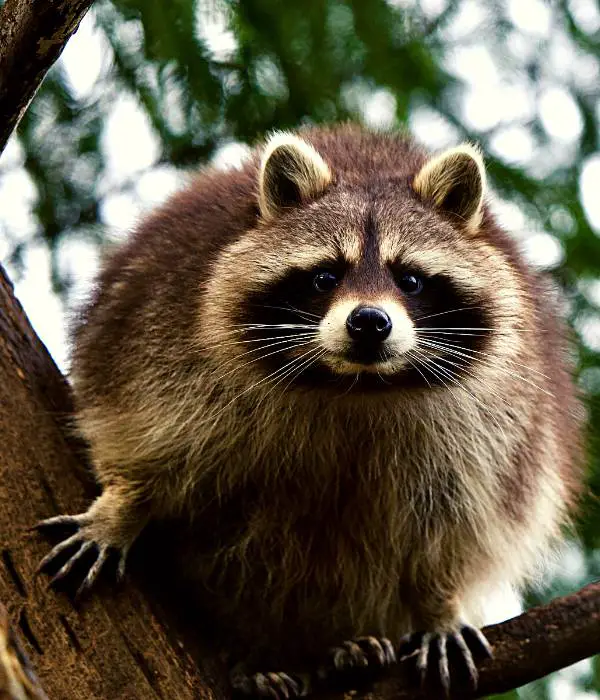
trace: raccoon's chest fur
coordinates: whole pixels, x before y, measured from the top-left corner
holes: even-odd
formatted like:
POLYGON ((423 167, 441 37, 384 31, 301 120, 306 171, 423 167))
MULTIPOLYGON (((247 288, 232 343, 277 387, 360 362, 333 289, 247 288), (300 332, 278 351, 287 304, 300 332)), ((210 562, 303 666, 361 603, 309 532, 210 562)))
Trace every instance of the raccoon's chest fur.
POLYGON ((509 451, 481 415, 475 414, 452 425, 447 412, 436 417, 399 421, 365 419, 361 422, 332 415, 302 426, 296 423, 269 444, 250 429, 222 469, 229 475, 238 471, 246 476, 235 487, 231 484, 230 506, 226 506, 228 487, 223 484, 223 522, 228 524, 209 556, 204 558, 202 576, 210 589, 226 593, 228 604, 255 618, 244 629, 264 629, 265 637, 278 637, 277 630, 298 625, 307 629, 322 628, 323 639, 334 640, 363 633, 398 635, 412 626, 409 601, 423 571, 427 576, 456 577, 465 559, 464 543, 469 543, 470 553, 476 560, 478 543, 485 541, 484 523, 491 521, 487 511, 496 501, 494 473, 509 459, 509 451), (247 460, 257 458, 253 466, 247 460))

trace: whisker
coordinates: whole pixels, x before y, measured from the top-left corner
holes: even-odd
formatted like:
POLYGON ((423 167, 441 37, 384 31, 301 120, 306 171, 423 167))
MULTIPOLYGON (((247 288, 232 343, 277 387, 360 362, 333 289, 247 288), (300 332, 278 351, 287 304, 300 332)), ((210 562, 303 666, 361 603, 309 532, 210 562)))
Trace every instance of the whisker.
MULTIPOLYGON (((432 334, 436 334, 454 336, 462 336, 483 337, 489 334, 488 333, 489 329, 477 329, 481 332, 455 332, 431 329, 423 329, 415 328, 415 333, 417 334, 421 333, 429 335, 432 334)), ((470 330, 475 331, 475 329, 467 329, 470 330)))
MULTIPOLYGON (((473 356, 478 354, 484 359, 480 360, 503 371, 507 371, 503 365, 496 361, 495 357, 489 353, 465 347, 459 344, 451 344, 446 341, 434 340, 420 341, 424 346, 427 343, 435 343, 439 348, 455 354, 463 353, 470 359, 480 359, 473 356)), ((520 367, 538 375, 545 379, 550 379, 549 377, 538 370, 518 362, 508 357, 505 361, 515 366, 520 367)), ((515 376, 526 381, 531 381, 511 371, 511 376, 515 376)), ((543 390, 543 388, 536 385, 537 384, 531 384, 537 388, 543 390)))
POLYGON ((273 336, 265 338, 258 338, 242 340, 233 340, 216 343, 212 345, 203 345, 202 350, 210 350, 233 345, 237 345, 255 343, 263 343, 274 340, 282 340, 302 338, 315 337, 318 335, 316 332, 305 332, 281 336, 273 336))
MULTIPOLYGON (((386 351, 385 347, 382 347, 379 353, 379 356, 383 362, 387 362, 390 358, 390 356, 386 351)), ((391 386, 391 382, 385 380, 377 368, 376 372, 380 380, 385 384, 391 386)))
MULTIPOLYGON (((491 417, 495 424, 504 436, 504 431, 496 419, 490 408, 467 389, 460 381, 460 376, 451 370, 447 368, 442 367, 433 360, 426 360, 422 359, 422 362, 427 362, 434 365, 438 372, 442 373, 454 385, 465 393, 491 417)), ((450 387, 443 381, 442 377, 438 377, 450 392, 450 387)), ((434 371, 429 368, 430 371, 434 371)))
POLYGON ((489 332, 501 335, 508 335, 514 332, 531 333, 537 333, 538 331, 531 329, 518 329, 516 328, 508 330, 504 330, 496 328, 484 327, 480 326, 476 327, 419 327, 415 327, 415 332, 429 332, 452 331, 480 331, 489 332))
POLYGON ((354 379, 346 391, 345 391, 341 394, 340 394, 335 398, 341 398, 346 395, 350 393, 352 389, 358 382, 360 373, 358 372, 357 371, 354 379))
MULTIPOLYGON (((323 348, 317 347, 309 350, 302 354, 291 363, 287 363, 282 369, 284 371, 280 374, 276 374, 272 377, 271 381, 277 380, 260 400, 259 404, 264 402, 279 384, 292 374, 303 364, 303 360, 308 357, 308 361, 309 361, 316 357, 317 359, 327 352, 323 348)), ((287 388, 287 384, 283 391, 287 388)))
POLYGON ((479 383, 492 395, 499 399, 503 403, 508 406, 510 405, 507 400, 496 392, 486 383, 480 378, 466 367, 465 363, 460 363, 454 362, 445 357, 440 357, 436 360, 452 365, 451 366, 455 367, 464 372, 469 376, 479 383))
MULTIPOLYGON (((267 357, 271 356, 278 353, 283 352, 312 343, 315 341, 310 339, 309 340, 294 344, 292 341, 282 341, 284 342, 288 342, 288 345, 255 358, 251 359, 251 360, 240 365, 238 365, 215 380, 217 383, 231 374, 251 364, 261 361, 267 357)), ((244 352, 241 356, 248 354, 244 352)), ((274 344, 275 345, 279 345, 279 343, 274 344)), ((249 352, 254 352, 254 350, 249 352)))
POLYGON ((411 360, 411 356, 418 364, 417 358, 413 355, 411 351, 405 352, 405 356, 410 365, 418 372, 430 388, 432 388, 431 384, 415 363, 411 360))
POLYGON ((253 348, 242 353, 235 358, 237 359, 262 350, 288 343, 294 340, 315 337, 313 334, 306 334, 308 335, 295 336, 292 338, 277 338, 275 342, 269 342, 262 345, 258 347, 253 348))
MULTIPOLYGON (((438 343, 442 347, 446 345, 450 348, 459 348, 465 352, 468 352, 494 359, 494 356, 483 351, 476 350, 472 348, 468 348, 459 343, 453 343, 448 339, 445 338, 441 340, 437 339, 433 333, 427 339, 438 343)), ((548 376, 536 369, 522 363, 517 362, 511 358, 507 358, 506 361, 516 366, 521 367, 546 379, 551 379, 548 376)), ((487 361, 491 364, 493 360, 489 359, 487 361)))
POLYGON ((316 319, 320 322, 322 317, 317 314, 314 314, 297 308, 292 305, 288 302, 286 302, 286 304, 289 308, 298 313, 301 313, 305 315, 316 319))
POLYGON ((479 310, 483 308, 479 306, 466 306, 468 307, 463 307, 456 309, 449 310, 441 312, 420 317, 414 319, 414 322, 443 315, 453 313, 469 310, 479 310))
POLYGON ((254 323, 245 323, 243 324, 236 324, 231 327, 234 328, 244 328, 252 330, 255 329, 259 330, 266 329, 308 329, 315 330, 316 324, 313 323, 309 324, 283 323, 274 324, 254 323))
POLYGON ((259 306, 262 308, 266 308, 283 311, 290 313, 291 312, 296 314, 300 316, 309 317, 304 320, 316 319, 317 322, 320 322, 321 318, 319 315, 315 314, 305 311, 299 309, 286 302, 286 306, 260 305, 253 305, 255 306, 259 306))
POLYGON ((262 378, 243 390, 235 396, 215 413, 211 415, 208 419, 214 421, 230 406, 240 398, 246 394, 274 377, 287 368, 312 351, 311 349, 304 354, 299 357, 301 358, 294 358, 284 365, 268 375, 262 378))
MULTIPOLYGON (((448 385, 444 380, 443 376, 440 376, 439 369, 432 369, 431 364, 435 367, 437 367, 437 365, 429 359, 424 356, 422 352, 417 354, 420 355, 419 360, 422 367, 427 370, 439 381, 441 381, 442 385, 449 391, 451 395, 454 399, 460 406, 460 402, 458 398, 452 389, 448 385)), ((417 353, 416 349, 414 349, 413 352, 417 353)))
POLYGON ((420 341, 420 345, 439 350, 442 352, 472 360, 480 359, 482 363, 487 364, 510 377, 519 379, 529 384, 538 390, 552 397, 552 393, 541 387, 527 378, 513 371, 509 371, 504 367, 485 357, 481 359, 465 353, 467 352, 478 352, 463 348, 459 351, 454 348, 438 342, 437 343, 425 341, 420 341))
POLYGON ((309 358, 303 363, 299 367, 293 368, 298 370, 292 377, 292 379, 286 385, 282 390, 282 395, 287 389, 300 375, 303 372, 320 359, 327 351, 326 349, 321 349, 315 356, 309 358))

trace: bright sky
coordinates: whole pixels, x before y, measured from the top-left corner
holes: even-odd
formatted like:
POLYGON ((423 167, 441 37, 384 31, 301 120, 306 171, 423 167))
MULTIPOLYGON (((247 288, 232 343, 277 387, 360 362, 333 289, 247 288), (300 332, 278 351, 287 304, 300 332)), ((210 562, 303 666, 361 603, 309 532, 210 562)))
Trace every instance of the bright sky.
MULTIPOLYGON (((547 70, 558 79, 556 83, 543 85, 537 103, 527 85, 499 70, 484 42, 470 41, 456 48, 448 67, 467 84, 462 108, 471 126, 479 130, 500 126, 492 143, 493 152, 514 163, 530 163, 541 172, 548 171, 576 142, 582 131, 581 113, 569 93, 558 85, 560 78, 571 76, 594 83, 600 79, 599 62, 575 55, 553 31, 549 6, 540 0, 508 0, 511 18, 521 32, 511 38, 511 49, 516 56, 526 57, 540 40, 553 40, 547 70), (543 127, 556 143, 550 158, 537 151, 529 131, 517 123, 534 115, 538 109, 543 127)), ((159 147, 146 118, 132 98, 124 94, 116 101, 101 140, 108 161, 107 190, 144 170, 132 190, 107 196, 101 209, 102 220, 110 226, 114 240, 124 237, 142 212, 163 201, 183 180, 172 167, 152 167, 158 157, 159 147)), ((34 327, 63 371, 67 369, 66 319, 63 308, 51 290, 49 255, 43 246, 33 246, 26 252, 26 273, 15 289, 34 327)), ((107 68, 109 47, 96 27, 90 12, 60 58, 75 96, 86 97, 107 68)), ((15 167, 0 179, 0 259, 7 257, 10 242, 2 238, 3 224, 16 239, 27 240, 34 229, 29 207, 36 193, 23 168, 15 167)), ((498 201, 496 210, 502 224, 520 238, 528 258, 537 265, 550 267, 562 259, 561 243, 544 231, 534 230, 515 205, 498 201)), ((80 241, 68 241, 60 248, 60 266, 74 275, 75 289, 69 304, 76 305, 88 292, 98 265, 98 253, 93 245, 80 241)), ((384 126, 392 121, 396 100, 389 91, 356 84, 346 91, 347 103, 356 107, 367 124, 384 126)), ((434 150, 457 143, 457 136, 453 127, 439 114, 423 107, 415 110, 410 125, 415 136, 434 150)), ((600 233, 600 152, 585 163, 581 175, 581 194, 586 213, 593 227, 600 233)), ((235 40, 215 12, 210 17, 198 15, 198 32, 209 39, 209 49, 217 56, 227 55, 235 46, 235 40)), ((469 0, 448 32, 455 40, 473 35, 485 20, 485 4, 469 0)), ((573 0, 570 4, 580 26, 590 31, 600 28, 600 13, 594 0, 573 0)), ((569 679, 590 669, 585 662, 565 671, 553 686, 553 697, 579 700, 597 696, 575 693, 569 679)), ((215 162, 222 166, 239 161, 247 149, 242 144, 229 144, 215 156, 215 162)), ((508 617, 519 612, 519 601, 506 595, 492 606, 492 618, 508 617)), ((14 138, 0 158, 0 166, 19 164, 22 154, 14 138)), ((572 571, 582 565, 580 553, 568 551, 558 565, 561 570, 572 571)), ((585 332, 590 344, 600 348, 598 319, 592 319, 585 332)), ((445 5, 445 0, 422 0, 421 5, 434 15, 445 5)), ((414 0, 394 0, 399 5, 412 5, 414 0)))

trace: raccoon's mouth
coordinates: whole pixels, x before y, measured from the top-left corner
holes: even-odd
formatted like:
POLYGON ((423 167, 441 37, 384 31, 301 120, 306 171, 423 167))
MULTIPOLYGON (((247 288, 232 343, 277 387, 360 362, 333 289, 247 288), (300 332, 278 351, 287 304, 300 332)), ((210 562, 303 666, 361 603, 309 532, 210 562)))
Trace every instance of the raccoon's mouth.
POLYGON ((355 376, 359 374, 395 375, 402 373, 409 364, 406 359, 401 356, 395 356, 381 350, 368 350, 353 348, 341 354, 325 354, 320 361, 332 372, 337 375, 344 374, 355 376))
POLYGON ((343 356, 343 359, 353 364, 369 366, 377 364, 385 364, 387 361, 384 352, 381 348, 375 348, 369 345, 362 346, 354 345, 346 351, 343 356))

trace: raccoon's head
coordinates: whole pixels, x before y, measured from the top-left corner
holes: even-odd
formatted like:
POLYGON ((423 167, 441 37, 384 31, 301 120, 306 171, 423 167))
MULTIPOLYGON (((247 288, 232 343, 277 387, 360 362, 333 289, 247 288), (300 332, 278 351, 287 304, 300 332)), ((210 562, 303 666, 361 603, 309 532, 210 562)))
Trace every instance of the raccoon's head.
POLYGON ((257 174, 259 223, 220 254, 206 292, 205 339, 229 369, 228 376, 265 385, 302 386, 388 390, 392 388, 450 386, 469 375, 474 365, 491 367, 513 351, 511 334, 520 311, 519 282, 506 257, 484 235, 485 170, 478 149, 466 144, 429 158, 403 137, 371 136, 371 144, 356 144, 356 159, 353 163, 353 143, 279 133, 271 138, 262 152, 257 174))

